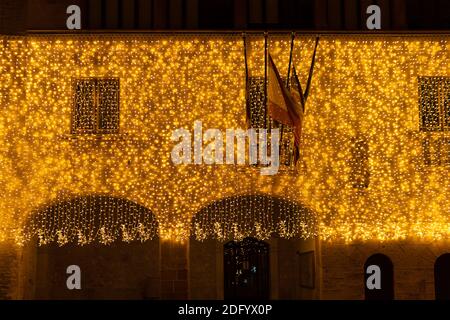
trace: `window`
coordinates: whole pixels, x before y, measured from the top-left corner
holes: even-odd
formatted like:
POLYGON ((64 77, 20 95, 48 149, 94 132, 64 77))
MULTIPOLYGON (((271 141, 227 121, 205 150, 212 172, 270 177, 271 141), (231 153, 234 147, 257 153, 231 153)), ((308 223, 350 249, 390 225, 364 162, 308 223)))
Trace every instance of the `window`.
POLYGON ((369 257, 364 264, 364 276, 365 298, 367 300, 394 300, 394 287, 393 264, 389 257, 383 254, 378 253, 369 257))
POLYGON ((250 122, 252 128, 265 128, 270 121, 270 118, 267 113, 265 106, 265 98, 264 77, 249 77, 248 80, 248 101, 250 112, 250 122))
POLYGON ((429 132, 450 131, 450 77, 418 77, 419 95, 420 117, 420 127, 421 131, 429 132))
POLYGON ((354 189, 355 188, 368 188, 370 182, 369 159, 369 145, 366 139, 362 137, 354 137, 352 140, 351 156, 350 165, 351 169, 350 174, 350 181, 354 189))
POLYGON ((430 166, 441 166, 450 165, 450 137, 427 137, 422 140, 423 147, 424 163, 430 166))
POLYGON ((425 165, 436 166, 450 165, 450 138, 447 134, 450 130, 450 77, 418 77, 419 93, 420 121, 420 131, 427 132, 427 136, 422 140, 423 154, 425 165))
POLYGON ((450 300, 450 252, 442 255, 436 260, 434 268, 435 286, 435 298, 438 300, 450 300))
POLYGON ((294 135, 293 128, 286 125, 282 125, 276 121, 272 120, 267 111, 266 104, 264 82, 264 77, 248 77, 248 103, 250 114, 250 124, 252 128, 265 128, 270 130, 272 128, 280 128, 280 166, 285 168, 285 169, 294 165, 294 135))
POLYGON ((81 78, 73 81, 73 93, 74 91, 71 134, 88 134, 119 133, 119 100, 120 92, 118 78, 81 78))

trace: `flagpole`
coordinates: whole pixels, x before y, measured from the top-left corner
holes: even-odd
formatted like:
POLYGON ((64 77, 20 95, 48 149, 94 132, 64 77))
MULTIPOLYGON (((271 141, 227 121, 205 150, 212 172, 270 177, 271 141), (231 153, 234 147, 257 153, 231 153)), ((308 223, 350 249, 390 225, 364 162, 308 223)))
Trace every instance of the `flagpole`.
POLYGON ((268 32, 266 32, 268 31, 264 32, 264 107, 265 105, 264 112, 264 128, 267 129, 267 60, 268 32))
POLYGON ((315 60, 317 49, 319 42, 319 38, 317 35, 316 40, 314 50, 310 67, 307 83, 306 85, 304 97, 305 102, 305 104, 308 97, 311 83, 312 79, 315 61, 315 60))
POLYGON ((251 113, 249 99, 249 90, 248 71, 247 51, 246 33, 244 31, 243 36, 244 52, 245 72, 245 77, 246 97, 246 110, 247 124, 248 128, 250 128, 252 123, 251 122, 251 113))
POLYGON ((293 52, 295 36, 295 32, 292 32, 291 34, 291 38, 290 51, 289 60, 287 76, 287 83, 286 83, 288 90, 290 87, 290 73, 293 57, 293 52))
MULTIPOLYGON (((295 36, 295 32, 292 32, 291 35, 291 40, 289 57, 288 72, 287 71, 286 86, 288 90, 290 87, 290 74, 293 57, 293 52, 295 36)), ((283 137, 283 131, 284 127, 282 123, 280 125, 280 138, 281 144, 283 147, 284 150, 283 137)))

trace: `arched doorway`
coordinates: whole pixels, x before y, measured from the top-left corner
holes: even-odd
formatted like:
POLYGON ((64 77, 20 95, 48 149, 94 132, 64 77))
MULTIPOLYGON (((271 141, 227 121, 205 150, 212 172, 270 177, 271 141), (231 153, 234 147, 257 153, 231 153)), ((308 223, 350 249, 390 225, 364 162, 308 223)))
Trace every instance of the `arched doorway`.
POLYGON ((224 245, 224 299, 270 299, 270 277, 269 244, 263 241, 260 241, 254 238, 248 237, 241 241, 230 241, 224 245))
POLYGON ((364 276, 365 298, 367 300, 394 300, 394 278, 393 263, 389 257, 381 253, 377 253, 369 257, 364 264, 364 276))
POLYGON ((29 243, 24 251, 28 256, 23 259, 29 262, 28 270, 24 271, 26 279, 23 297, 31 299, 158 299, 160 295, 160 264, 159 241, 157 231, 157 222, 150 210, 129 200, 105 196, 83 196, 50 206, 36 213, 29 221, 30 225, 40 224, 42 229, 49 235, 62 226, 67 226, 66 233, 71 240, 62 245, 53 242, 39 246, 36 241, 29 243), (130 239, 126 243, 121 235, 121 230, 114 230, 112 226, 116 224, 126 226, 138 225, 150 232, 155 232, 154 237, 150 239, 130 239), (80 267, 81 289, 69 289, 66 282, 71 273, 66 269, 73 265, 80 267), (108 224, 112 228, 111 232, 117 233, 118 237, 106 244, 99 242, 96 236, 106 231, 102 228, 108 224), (83 233, 82 238, 92 235, 91 241, 82 245, 75 238, 71 238, 75 231, 83 233), (74 230, 70 230, 71 225, 74 230))
POLYGON ((314 272, 320 255, 317 251, 317 236, 305 236, 304 232, 312 232, 315 227, 313 212, 294 202, 276 197, 258 194, 239 196, 221 199, 203 208, 192 218, 192 235, 189 242, 189 282, 190 298, 195 299, 316 299, 319 294, 319 272, 314 272))
POLYGON ((435 298, 438 300, 450 300, 450 253, 445 253, 436 259, 434 267, 435 291, 435 298))

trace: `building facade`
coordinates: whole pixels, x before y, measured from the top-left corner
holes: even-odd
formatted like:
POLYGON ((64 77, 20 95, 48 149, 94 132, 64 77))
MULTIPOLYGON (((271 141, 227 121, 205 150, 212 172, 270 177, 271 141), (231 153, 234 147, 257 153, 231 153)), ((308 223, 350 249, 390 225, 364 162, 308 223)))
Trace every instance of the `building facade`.
MULTIPOLYGON (((203 141, 203 162, 176 165, 171 157, 179 140, 172 138, 176 129, 183 129, 191 142, 196 138, 195 124, 201 122, 202 130, 247 129, 249 125, 270 128, 266 119, 265 64, 269 52, 284 78, 290 59, 291 34, 217 33, 205 34, 48 34, 40 33, 23 36, 2 36, 0 85, 2 111, 0 115, 1 164, 0 295, 4 298, 79 298, 210 299, 235 298, 308 299, 362 299, 371 295, 366 292, 366 261, 377 253, 382 272, 393 275, 388 285, 397 299, 431 299, 448 295, 450 212, 449 192, 450 136, 450 42, 447 34, 362 34, 356 35, 320 34, 312 83, 305 112, 299 162, 284 157, 277 175, 261 175, 261 167, 245 164, 207 164, 207 141, 203 141), (67 266, 79 265, 82 272, 82 290, 67 290, 67 266)), ((302 86, 306 86, 316 35, 296 34, 291 58, 302 86)), ((292 132, 283 127, 286 155, 292 151, 292 132)), ((197 152, 192 142, 190 160, 197 152)))

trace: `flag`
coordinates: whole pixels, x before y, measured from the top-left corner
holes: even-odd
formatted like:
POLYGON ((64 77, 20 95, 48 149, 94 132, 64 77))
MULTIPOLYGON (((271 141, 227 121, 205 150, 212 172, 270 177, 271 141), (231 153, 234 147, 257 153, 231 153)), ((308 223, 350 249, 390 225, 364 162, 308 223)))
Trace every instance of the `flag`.
MULTIPOLYGON (((294 137, 294 155, 295 163, 299 158, 299 150, 302 126, 306 103, 309 94, 314 68, 316 54, 319 41, 319 36, 316 40, 305 91, 304 93, 296 72, 295 66, 293 66, 293 75, 286 85, 290 88, 289 89, 285 86, 275 65, 272 58, 269 53, 268 93, 267 91, 268 101, 268 105, 269 115, 275 120, 283 124, 293 127, 294 137)), ((292 54, 293 41, 290 49, 292 54)), ((290 61, 289 68, 291 64, 290 61)))
POLYGON ((250 94, 249 79, 249 74, 247 58, 247 46, 246 35, 244 32, 243 36, 244 54, 245 69, 245 73, 246 99, 246 119, 247 127, 250 128, 252 127, 251 118, 251 110, 249 92, 250 94))
MULTIPOLYGON (((294 142, 296 149, 296 159, 298 154, 298 150, 300 143, 302 122, 303 118, 303 107, 300 102, 300 98, 296 100, 293 94, 287 89, 282 80, 270 54, 269 55, 268 90, 268 108, 271 118, 283 124, 293 127, 294 135, 295 139, 294 142)), ((300 95, 301 89, 297 89, 298 94, 300 95)))

